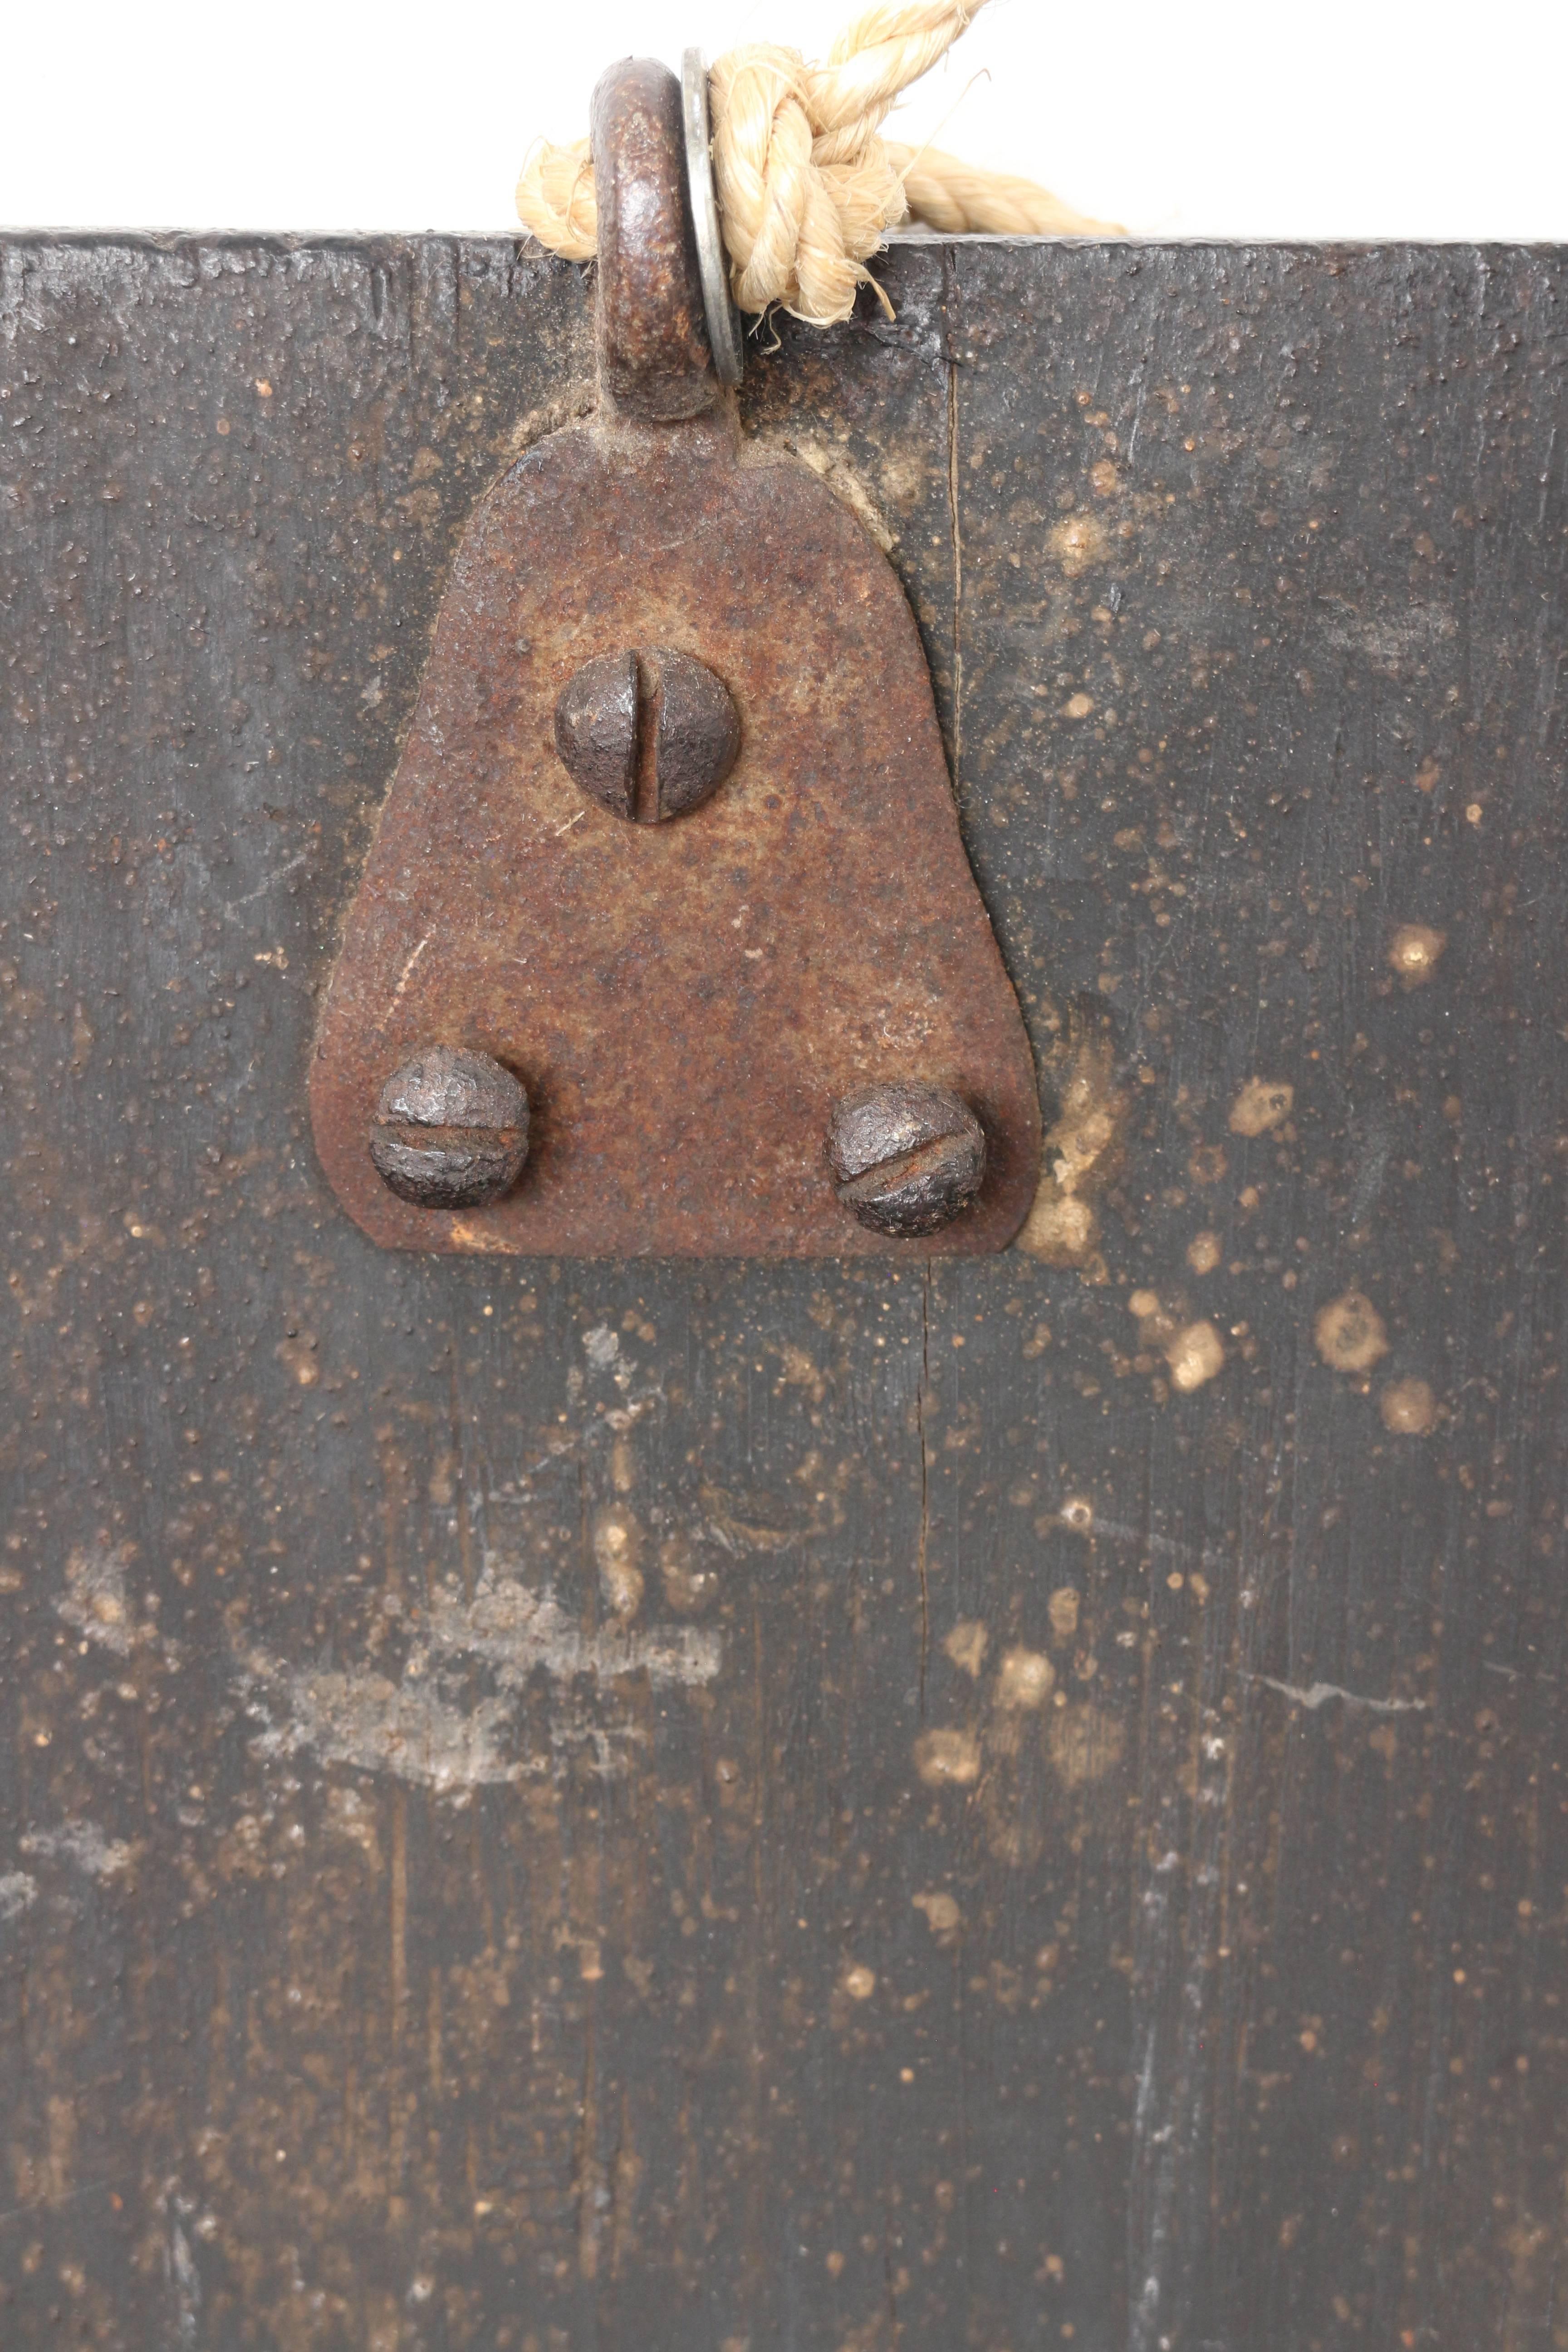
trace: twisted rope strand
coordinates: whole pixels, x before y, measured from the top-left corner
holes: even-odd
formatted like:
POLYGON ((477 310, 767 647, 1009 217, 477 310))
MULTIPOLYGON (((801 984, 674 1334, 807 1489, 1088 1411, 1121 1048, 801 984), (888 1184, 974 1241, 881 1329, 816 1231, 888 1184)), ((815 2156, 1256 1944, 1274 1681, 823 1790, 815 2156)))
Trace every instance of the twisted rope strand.
MULTIPOLYGON (((735 300, 743 310, 763 311, 776 302, 809 323, 826 326, 847 318, 886 229, 910 216, 949 234, 1116 235, 1119 228, 1081 216, 1032 181, 972 167, 934 149, 914 149, 882 140, 879 131, 900 94, 939 61, 986 0, 877 0, 837 37, 825 64, 811 65, 795 49, 771 43, 747 43, 717 60, 710 74, 715 181, 735 300)), ((541 243, 567 258, 584 261, 596 250, 596 214, 589 142, 540 143, 531 152, 517 187, 518 215, 541 243)))
POLYGON ((1018 175, 976 168, 933 148, 916 150, 890 142, 885 143, 889 161, 900 177, 910 216, 947 235, 984 234, 1041 236, 1122 236, 1124 226, 1083 215, 1039 184, 1018 175))
POLYGON ((585 138, 563 145, 537 141, 524 163, 515 192, 517 210, 521 220, 547 247, 572 261, 592 260, 596 251, 596 202, 590 142, 585 138))
POLYGON ((900 94, 933 67, 973 20, 986 0, 904 0, 904 5, 873 6, 846 27, 833 42, 826 66, 811 69, 809 85, 814 128, 821 142, 820 163, 846 163, 857 160, 900 94))

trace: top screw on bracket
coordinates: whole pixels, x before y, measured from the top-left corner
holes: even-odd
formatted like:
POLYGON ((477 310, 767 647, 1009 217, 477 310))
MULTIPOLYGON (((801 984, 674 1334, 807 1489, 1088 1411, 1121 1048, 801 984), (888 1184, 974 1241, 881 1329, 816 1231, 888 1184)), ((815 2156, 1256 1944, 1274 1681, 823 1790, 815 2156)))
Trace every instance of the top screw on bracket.
POLYGON ((645 824, 669 820, 702 803, 730 774, 741 748, 739 717, 726 687, 706 666, 686 653, 662 647, 609 654, 584 664, 562 692, 555 708, 554 736, 558 754, 578 785, 617 816, 645 824))
POLYGON ((839 1200, 869 1229, 895 1238, 914 1238, 940 1232, 971 1205, 980 1192, 985 1166, 985 1138, 978 1119, 960 1097, 946 1087, 906 1080, 865 1088, 840 1101, 832 1111, 827 1152, 839 1200))

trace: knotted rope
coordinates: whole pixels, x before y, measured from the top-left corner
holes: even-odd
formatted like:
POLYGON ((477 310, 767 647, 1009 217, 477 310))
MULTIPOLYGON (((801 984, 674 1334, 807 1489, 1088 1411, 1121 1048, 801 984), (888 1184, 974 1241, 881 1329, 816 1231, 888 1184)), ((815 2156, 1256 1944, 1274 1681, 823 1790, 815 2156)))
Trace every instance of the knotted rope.
MULTIPOLYGON (((809 323, 826 326, 846 319, 887 229, 911 216, 946 233, 1116 235, 1117 227, 1082 216, 1031 181, 971 167, 932 148, 917 150, 881 139, 880 127, 900 94, 933 67, 965 29, 986 0, 879 0, 837 36, 825 64, 811 64, 792 47, 749 43, 719 58, 710 74, 715 182, 736 303, 755 313, 776 303, 809 323)), ((591 259, 596 246, 596 210, 589 142, 536 145, 516 187, 518 215, 542 244, 572 261, 591 259)))

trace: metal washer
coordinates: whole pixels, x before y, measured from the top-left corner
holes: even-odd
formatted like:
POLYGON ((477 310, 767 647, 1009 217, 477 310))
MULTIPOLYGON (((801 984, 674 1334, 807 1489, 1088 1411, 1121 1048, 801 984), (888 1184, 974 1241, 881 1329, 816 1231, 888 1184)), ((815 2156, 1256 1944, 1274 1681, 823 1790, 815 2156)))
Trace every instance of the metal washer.
POLYGON ((682 73, 683 114, 689 190, 709 340, 717 375, 724 385, 739 385, 743 376, 744 351, 740 315, 731 292, 727 262, 721 231, 711 157, 711 137, 707 70, 700 49, 693 47, 684 51, 682 73))

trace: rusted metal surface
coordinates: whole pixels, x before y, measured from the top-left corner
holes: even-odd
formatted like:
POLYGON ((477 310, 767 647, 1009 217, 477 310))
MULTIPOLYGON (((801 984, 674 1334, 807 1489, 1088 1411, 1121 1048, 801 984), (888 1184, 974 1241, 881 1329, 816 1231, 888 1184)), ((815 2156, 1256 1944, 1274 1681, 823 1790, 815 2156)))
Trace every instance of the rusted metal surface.
POLYGON ((367 1144, 378 1173, 396 1197, 426 1209, 459 1210, 486 1205, 510 1190, 526 1160, 530 1116, 526 1093, 514 1076, 488 1056, 443 1046, 415 1058, 390 1079, 382 1092, 367 1144))
POLYGON ((590 105, 597 216, 598 345, 602 384, 620 411, 646 421, 673 422, 698 415, 718 398, 719 383, 711 369, 701 284, 689 205, 685 133, 680 83, 658 61, 640 59, 617 64, 604 74, 590 105))
POLYGON ((316 1145, 338 1196, 365 1231, 386 1246, 520 1254, 853 1256, 924 1238, 938 1250, 975 1255, 1005 1246, 1026 1215, 1038 1178, 1039 1107, 1030 1045, 960 840, 925 664, 906 600, 887 561, 817 478, 783 452, 743 451, 732 408, 674 425, 630 419, 625 354, 679 341, 685 293, 667 274, 687 206, 673 79, 637 64, 605 77, 594 101, 596 173, 624 196, 598 270, 601 413, 534 447, 481 505, 461 548, 415 717, 324 1007, 310 1088, 316 1145), (494 1056, 524 1081, 535 1123, 524 1181, 481 1206, 443 1218, 380 1184, 369 1141, 380 1088, 412 1050, 458 1045, 494 1056), (881 1215, 830 1181, 826 1148, 834 1104, 871 1086, 956 1087, 983 1136, 881 1215), (616 823, 679 816, 679 826, 616 823))
POLYGON ((556 701, 553 739, 559 757, 578 786, 615 814, 632 821, 637 814, 639 702, 644 700, 637 655, 626 649, 591 658, 574 672, 556 701))
POLYGON ((312 1153, 304 1095, 317 1014, 475 499, 592 392, 586 280, 510 240, 0 239, 0 1158, 6 1373, 0 1483, 0 2345, 29 2352, 1559 2352, 1568 2108, 1568 1418, 1565 1181, 1568 261, 1553 252, 904 245, 884 270, 899 320, 783 334, 743 388, 746 443, 791 446, 891 549, 931 663, 967 845, 1041 1057, 1050 1139, 1029 1244, 981 1259, 632 1264, 424 1256, 377 1250, 341 1211, 312 1153))
POLYGON ((690 656, 667 647, 595 656, 576 672, 556 701, 554 745, 574 781, 616 816, 647 823, 667 821, 701 804, 729 775, 740 749, 740 724, 732 699, 720 679, 690 656))
POLYGON ((480 507, 458 558, 409 740, 352 913, 322 1017, 310 1085, 316 1148, 339 1199, 384 1245, 544 1255, 858 1255, 898 1246, 858 1223, 838 1202, 824 1156, 832 1104, 880 1078, 917 1078, 957 1088, 986 1128, 988 1180, 973 1212, 931 1241, 937 1251, 973 1254, 1004 1246, 1026 1214, 1037 1177, 1037 1082, 1019 1013, 963 854, 921 647, 897 578, 850 513, 788 455, 742 451, 731 417, 679 430, 605 425, 559 434, 532 450, 480 507), (724 788, 678 824, 627 825, 577 789, 553 749, 556 698, 584 662, 628 641, 685 648, 721 677, 741 715, 742 750, 724 788), (516 1189, 489 1209, 443 1223, 388 1196, 371 1166, 365 1139, 384 1078, 413 1053, 437 1042, 479 1046, 522 1077, 536 1119, 528 1171, 516 1189))
POLYGON ((828 1157, 840 1198, 868 1227, 902 1239, 938 1232, 971 1207, 984 1181, 986 1151, 984 1129, 961 1097, 946 1088, 896 1082, 862 1090, 834 1107, 829 1130, 828 1157))

